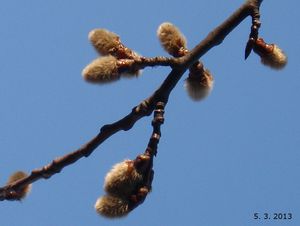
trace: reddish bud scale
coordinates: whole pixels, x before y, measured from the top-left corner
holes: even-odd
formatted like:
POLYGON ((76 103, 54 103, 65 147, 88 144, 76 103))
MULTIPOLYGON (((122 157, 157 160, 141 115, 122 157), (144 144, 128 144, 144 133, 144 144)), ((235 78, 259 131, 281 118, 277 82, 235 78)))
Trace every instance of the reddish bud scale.
POLYGON ((262 38, 258 38, 258 39, 254 41, 253 48, 254 52, 258 54, 261 58, 261 62, 265 65, 270 67, 274 69, 281 69, 285 67, 287 63, 287 57, 285 54, 277 45, 273 44, 267 44, 262 38))

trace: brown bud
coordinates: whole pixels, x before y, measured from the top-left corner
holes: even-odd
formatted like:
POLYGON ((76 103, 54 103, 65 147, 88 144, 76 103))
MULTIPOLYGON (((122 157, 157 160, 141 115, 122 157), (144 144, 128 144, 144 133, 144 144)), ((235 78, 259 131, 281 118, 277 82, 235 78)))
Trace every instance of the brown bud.
MULTIPOLYGON (((13 199, 20 200, 26 197, 26 196, 31 190, 31 184, 23 187, 22 188, 11 193, 13 199)), ((28 176, 25 172, 22 171, 18 171, 16 172, 10 176, 7 182, 7 185, 17 181, 24 178, 28 176)))
POLYGON ((149 167, 153 166, 151 165, 152 163, 151 158, 149 154, 140 154, 142 155, 138 155, 134 161, 134 167, 137 171, 138 173, 143 174, 149 170, 149 167))

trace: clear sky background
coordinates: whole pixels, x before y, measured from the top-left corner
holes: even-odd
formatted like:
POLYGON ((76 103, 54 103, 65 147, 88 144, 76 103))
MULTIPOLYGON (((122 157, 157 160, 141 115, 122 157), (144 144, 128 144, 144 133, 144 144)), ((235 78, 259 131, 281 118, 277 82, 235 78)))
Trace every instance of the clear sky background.
MULTIPOLYGON (((286 2, 265 0, 261 6, 262 20, 261 36, 268 42, 274 42, 284 49, 290 59, 287 67, 281 71, 275 71, 261 65, 259 57, 253 54, 244 62, 244 49, 250 29, 250 17, 227 37, 222 45, 212 50, 201 59, 215 76, 215 87, 210 96, 203 102, 191 102, 183 87, 184 77, 174 90, 167 105, 158 156, 155 160, 155 175, 152 192, 143 203, 127 217, 119 220, 108 220, 97 215, 93 207, 96 200, 103 192, 103 178, 112 165, 127 158, 133 158, 145 150, 151 131, 151 117, 141 119, 130 132, 121 132, 109 139, 90 156, 65 169, 47 181, 42 179, 34 184, 31 194, 22 202, 11 202, 5 201, 0 203, 0 226, 49 226, 118 225, 169 226, 198 225, 213 226, 300 225, 300 135, 299 108, 300 88, 299 64, 300 43, 298 1, 293 0, 286 2), (293 213, 293 220, 254 220, 252 215, 256 213, 293 213)), ((245 1, 241 0, 179 1, 154 0, 150 1, 102 1, 98 0, 72 1, 2 0, 0 10, 0 104, 0 182, 3 186, 10 174, 17 170, 31 171, 48 163, 53 159, 76 149, 96 135, 102 125, 116 121, 130 112, 131 108, 150 95, 166 77, 169 68, 146 69, 138 79, 127 79, 105 86, 87 84, 81 77, 82 68, 98 56, 87 40, 87 33, 94 28, 106 28, 120 35, 123 43, 146 56, 166 56, 156 37, 157 26, 168 20, 178 26, 188 39, 190 49, 206 36, 210 30, 219 24, 245 1)))

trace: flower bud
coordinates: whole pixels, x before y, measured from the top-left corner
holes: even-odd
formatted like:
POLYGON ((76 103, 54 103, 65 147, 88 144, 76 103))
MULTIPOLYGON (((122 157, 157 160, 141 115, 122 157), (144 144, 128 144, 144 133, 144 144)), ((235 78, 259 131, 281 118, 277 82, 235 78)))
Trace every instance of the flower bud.
POLYGON ((108 55, 113 53, 120 43, 120 39, 118 35, 112 32, 105 29, 95 29, 91 31, 90 30, 88 37, 90 41, 96 50, 102 55, 108 55))
POLYGON ((183 52, 186 48, 186 40, 184 36, 177 27, 170 23, 166 22, 162 24, 158 27, 157 34, 163 48, 170 54, 175 57, 177 57, 182 56, 181 52, 183 52))
POLYGON ((142 182, 143 181, 143 177, 142 173, 138 172, 137 169, 134 164, 134 161, 130 160, 126 160, 124 161, 113 166, 113 167, 108 173, 105 178, 104 187, 104 189, 108 194, 117 196, 122 197, 126 197, 128 198, 131 194, 135 192, 135 191, 142 182))
POLYGON ((101 57, 93 61, 83 69, 82 74, 83 77, 86 81, 94 83, 106 83, 114 81, 119 79, 120 77, 118 70, 117 62, 116 58, 110 55, 109 56, 101 57))
MULTIPOLYGON (((26 196, 31 190, 31 184, 23 187, 19 190, 15 191, 13 195, 14 197, 14 199, 20 200, 26 197, 26 196)), ((24 178, 28 176, 25 172, 22 171, 18 171, 16 172, 10 176, 7 182, 7 185, 17 181, 24 178)))
POLYGON ((254 43, 253 49, 255 53, 257 53, 261 58, 261 63, 265 65, 278 70, 284 68, 287 63, 287 57, 285 54, 277 45, 273 44, 266 44, 262 38, 258 38, 254 43))
POLYGON ((95 206, 94 206, 98 214, 108 218, 114 218, 123 217, 127 215, 130 212, 129 207, 128 201, 122 198, 114 196, 108 195, 106 195, 101 197, 96 201, 95 206))
POLYGON ((213 87, 213 78, 209 70, 205 69, 206 70, 203 70, 202 74, 197 76, 193 75, 190 75, 185 81, 185 87, 190 98, 194 100, 195 101, 199 101, 203 99, 208 96, 211 91, 213 87))

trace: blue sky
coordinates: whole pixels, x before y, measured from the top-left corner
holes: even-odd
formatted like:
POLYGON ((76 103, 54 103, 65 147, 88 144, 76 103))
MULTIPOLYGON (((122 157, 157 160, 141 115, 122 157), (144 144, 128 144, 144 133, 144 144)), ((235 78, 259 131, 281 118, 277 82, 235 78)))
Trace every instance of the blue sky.
MULTIPOLYGON (((93 206, 98 196, 103 194, 103 178, 112 165, 127 158, 132 158, 145 150, 151 130, 151 117, 141 119, 131 131, 119 133, 108 140, 88 158, 81 160, 47 181, 42 180, 35 183, 30 195, 22 202, 0 202, 0 221, 2 226, 38 226, 127 225, 160 226, 204 225, 208 226, 227 225, 237 226, 270 225, 300 225, 300 185, 299 181, 300 163, 300 109, 299 105, 300 83, 299 72, 300 32, 297 24, 299 3, 295 0, 285 4, 280 1, 264 1, 261 8, 262 18, 261 36, 268 42, 274 42, 284 49, 290 59, 287 67, 281 71, 275 71, 261 65, 256 55, 251 55, 247 61, 242 58, 250 27, 250 18, 245 21, 227 37, 222 45, 211 50, 202 60, 214 75, 215 87, 210 96, 203 102, 194 102, 189 99, 183 87, 183 78, 174 90, 167 105, 158 156, 155 160, 155 175, 152 192, 141 206, 136 209, 126 218, 118 220, 106 220, 95 213, 93 206), (253 220, 254 212, 263 213, 293 213, 293 220, 253 220)), ((166 56, 156 37, 156 29, 162 22, 169 21, 178 26, 188 39, 188 45, 191 49, 213 28, 220 23, 244 1, 240 0, 222 1, 217 0, 203 1, 136 1, 63 1, 11 0, 2 2, 0 10, 1 33, 0 38, 0 100, 1 104, 0 119, 0 183, 4 184, 11 173, 17 170, 31 171, 48 163, 53 159, 76 149, 95 135, 103 124, 114 122, 129 112, 131 108, 150 95, 166 77, 169 68, 146 69, 138 79, 124 80, 104 86, 86 84, 81 77, 82 68, 97 56, 87 39, 88 32, 95 28, 106 28, 120 35, 123 43, 146 56, 166 56)))

